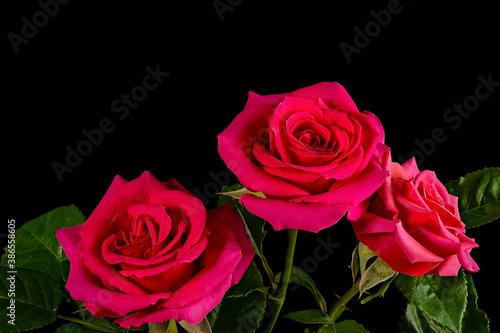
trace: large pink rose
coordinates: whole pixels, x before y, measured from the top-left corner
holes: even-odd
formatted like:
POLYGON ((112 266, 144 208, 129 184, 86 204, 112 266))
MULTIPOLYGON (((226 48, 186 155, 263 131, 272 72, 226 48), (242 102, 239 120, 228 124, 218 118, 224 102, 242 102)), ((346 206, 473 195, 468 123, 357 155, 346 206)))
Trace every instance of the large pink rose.
POLYGON ((221 300, 228 288, 239 281, 253 258, 254 253, 241 218, 228 204, 207 213, 202 203, 174 179, 164 183, 159 181, 147 171, 130 183, 117 175, 101 202, 83 225, 58 230, 56 235, 71 263, 67 288, 74 299, 83 301, 90 312, 97 316, 124 317, 114 321, 125 328, 151 322, 163 322, 171 319, 184 320, 192 324, 200 322, 221 300))
POLYGON ((346 212, 349 207, 357 204, 372 194, 389 174, 381 168, 376 157, 383 148, 384 134, 380 121, 371 112, 360 113, 344 88, 337 83, 320 83, 290 93, 262 96, 250 92, 246 106, 225 131, 219 135, 219 152, 229 169, 235 173, 242 184, 250 191, 263 193, 265 198, 250 194, 243 194, 241 201, 250 212, 270 222, 276 230, 291 228, 316 232, 337 222, 346 212))
POLYGON ((461 266, 471 272, 477 272, 479 268, 470 255, 471 249, 479 246, 465 235, 465 224, 461 222, 458 207, 458 198, 448 193, 445 187, 436 177, 435 173, 427 170, 420 172, 413 158, 402 165, 392 162, 389 152, 383 155, 382 165, 392 174, 374 195, 349 211, 348 218, 352 223, 358 239, 370 248, 394 270, 408 275, 419 276, 426 274, 437 274, 443 276, 456 276, 461 266))

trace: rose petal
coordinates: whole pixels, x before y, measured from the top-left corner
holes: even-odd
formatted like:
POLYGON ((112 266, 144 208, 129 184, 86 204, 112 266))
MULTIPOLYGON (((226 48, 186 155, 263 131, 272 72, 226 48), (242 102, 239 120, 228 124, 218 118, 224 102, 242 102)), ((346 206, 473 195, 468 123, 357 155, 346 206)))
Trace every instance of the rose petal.
POLYGON ((347 217, 349 221, 355 221, 361 218, 367 211, 370 205, 370 200, 364 200, 358 204, 354 206, 349 208, 348 214, 347 217))
POLYGON ((136 284, 144 290, 149 293, 174 292, 188 282, 195 272, 195 263, 191 261, 192 262, 177 262, 174 264, 161 266, 161 269, 157 271, 153 274, 140 277, 133 275, 129 277, 136 284))
POLYGON ((251 91, 248 93, 248 97, 247 102, 245 108, 248 106, 276 106, 283 101, 284 97, 288 95, 289 95, 289 93, 285 93, 269 95, 260 95, 251 91))
MULTIPOLYGON (((163 205, 153 204, 138 204, 129 208, 127 212, 132 220, 138 221, 141 216, 148 216, 152 218, 155 222, 155 226, 151 225, 148 226, 148 229, 152 244, 154 245, 165 240, 169 234, 172 226, 171 224, 171 220, 163 205), (155 228, 158 227, 158 230, 155 228)), ((147 222, 147 224, 151 224, 151 222, 147 222)))
POLYGON ((247 269, 254 257, 255 253, 253 249, 243 221, 240 216, 228 203, 224 205, 212 210, 208 213, 207 224, 210 227, 216 221, 223 223, 233 234, 236 241, 241 249, 242 258, 234 271, 232 281, 233 285, 239 282, 239 281, 247 269))
POLYGON ((129 200, 142 203, 148 203, 150 198, 155 194, 159 192, 164 192, 169 189, 161 182, 157 179, 149 172, 145 171, 140 177, 129 182, 123 184, 115 191, 110 199, 114 201, 119 198, 123 198, 129 200))
POLYGON ((352 176, 355 172, 360 167, 363 162, 364 158, 364 152, 362 147, 358 146, 344 161, 340 163, 334 168, 330 170, 323 173, 323 176, 327 178, 340 179, 344 179, 352 176))
POLYGON ((112 318, 121 317, 120 315, 106 308, 92 303, 86 302, 84 302, 84 306, 94 315, 98 317, 108 317, 112 318))
POLYGON ((204 252, 199 258, 198 265, 200 270, 195 276, 172 295, 162 306, 170 308, 177 308, 186 306, 198 300, 204 299, 205 296, 209 294, 222 282, 229 277, 229 282, 232 282, 232 276, 241 261, 243 256, 242 251, 230 228, 226 227, 220 220, 211 219, 207 225, 210 229, 210 233, 207 246, 204 252))
POLYGON ((352 222, 353 227, 357 235, 360 234, 385 233, 391 233, 395 232, 396 226, 396 221, 388 220, 370 213, 366 212, 361 218, 356 220, 352 222))
POLYGON ((414 179, 420 172, 416 163, 416 161, 414 157, 413 157, 401 165, 405 172, 408 176, 410 179, 414 179))
POLYGON ((149 201, 152 204, 156 204, 164 206, 167 210, 180 211, 187 216, 190 226, 190 230, 187 238, 185 242, 184 249, 180 251, 179 255, 182 256, 184 252, 188 250, 190 246, 197 243, 205 231, 206 215, 207 213, 202 201, 194 196, 181 191, 171 190, 173 191, 165 191, 154 194, 149 201))
POLYGON ((313 195, 326 192, 333 184, 335 180, 331 179, 327 179, 320 174, 316 173, 310 173, 302 171, 294 170, 275 169, 271 168, 263 167, 268 173, 287 180, 290 183, 304 190, 309 194, 313 195))
POLYGON ((417 239, 420 244, 433 253, 438 254, 442 258, 455 254, 460 247, 460 243, 457 237, 454 236, 450 233, 443 227, 445 235, 440 235, 430 231, 422 227, 418 227, 415 231, 412 232, 412 236, 417 239))
POLYGON ((299 89, 289 94, 289 96, 306 97, 321 98, 324 102, 329 108, 338 110, 343 111, 358 111, 356 106, 352 99, 347 92, 341 85, 336 82, 323 82, 314 85, 299 89))
POLYGON ((241 199, 242 203, 251 213, 260 217, 272 224, 275 230, 281 230, 290 228, 316 232, 332 225, 339 221, 342 216, 346 213, 348 207, 340 205, 332 206, 319 203, 297 203, 271 199, 260 198, 250 194, 244 194, 241 199))
POLYGON ((393 171, 394 165, 392 165, 390 151, 388 150, 382 153, 381 160, 382 169, 385 170, 390 171, 391 176, 386 178, 377 192, 376 200, 380 200, 383 202, 383 206, 377 205, 374 207, 380 207, 380 212, 383 216, 387 216, 392 215, 391 218, 392 219, 397 215, 399 211, 396 204, 393 193, 391 179, 395 173, 393 171), (384 211, 384 207, 388 211, 386 212, 384 211))
POLYGON ((133 267, 130 269, 124 269, 119 272, 122 275, 126 277, 131 277, 132 275, 138 278, 142 278, 146 276, 154 276, 160 274, 174 266, 183 263, 189 263, 195 261, 204 251, 207 245, 208 240, 204 237, 202 237, 197 241, 199 242, 190 246, 184 246, 185 252, 182 253, 178 252, 176 259, 163 264, 155 265, 155 266, 146 268, 142 267, 133 267))
POLYGON ((404 228, 400 222, 396 224, 395 239, 411 263, 420 262, 425 262, 438 263, 443 261, 443 258, 436 255, 424 247, 409 234, 404 228))
POLYGON ((198 300, 184 307, 172 308, 164 306, 158 308, 153 311, 145 312, 146 313, 137 312, 120 319, 115 320, 114 323, 119 325, 124 328, 128 328, 132 326, 139 327, 145 323, 156 322, 163 322, 170 319, 174 319, 177 321, 185 320, 191 324, 195 324, 201 321, 221 300, 225 292, 231 286, 231 277, 227 277, 215 288, 201 300, 198 300))
POLYGON ((478 272, 479 268, 477 264, 470 255, 471 250, 480 246, 473 240, 469 238, 463 234, 459 234, 458 237, 461 243, 461 247, 457 254, 458 255, 458 259, 463 268, 471 272, 478 272))
POLYGON ((188 194, 192 195, 193 194, 189 191, 181 184, 174 178, 173 178, 168 181, 163 183, 168 189, 173 190, 177 190, 182 191, 188 194))
POLYGON ((426 201, 426 202, 430 209, 438 213, 440 219, 446 228, 450 230, 454 230, 460 233, 465 233, 466 229, 465 228, 465 224, 459 219, 458 219, 448 210, 432 201, 426 201))
POLYGON ((345 112, 340 112, 336 110, 328 108, 325 103, 324 107, 321 107, 324 103, 322 99, 319 99, 319 105, 324 113, 331 121, 333 123, 332 126, 334 126, 348 135, 350 142, 355 141, 356 147, 359 142, 359 138, 354 138, 355 134, 359 133, 355 126, 360 124, 354 121, 353 117, 348 116, 345 112))
POLYGON ((442 263, 441 263, 435 268, 427 273, 428 274, 437 274, 441 276, 457 276, 459 270, 461 266, 459 262, 456 253, 445 258, 444 259, 442 263))
POLYGON ((397 242, 394 233, 379 233, 375 234, 359 234, 357 236, 360 241, 371 249, 381 258, 394 270, 412 276, 420 276, 427 273, 439 264, 439 262, 418 262, 412 263, 397 242))
POLYGON ((334 183, 333 188, 326 192, 321 194, 310 196, 304 196, 292 199, 290 200, 293 202, 306 202, 310 203, 319 202, 329 205, 343 205, 351 207, 364 200, 375 192, 389 175, 389 172, 381 169, 382 168, 373 161, 372 162, 361 176, 353 179, 349 178, 345 180, 343 185, 340 181, 334 183), (337 184, 342 184, 342 186, 337 187, 337 184))

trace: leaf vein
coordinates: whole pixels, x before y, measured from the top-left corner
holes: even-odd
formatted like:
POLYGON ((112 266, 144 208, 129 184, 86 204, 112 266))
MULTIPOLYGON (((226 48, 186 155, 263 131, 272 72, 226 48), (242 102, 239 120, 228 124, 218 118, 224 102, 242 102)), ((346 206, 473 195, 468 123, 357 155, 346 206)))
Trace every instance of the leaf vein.
POLYGON ((431 283, 426 275, 422 276, 425 278, 428 284, 432 291, 436 296, 437 300, 448 316, 453 324, 454 328, 454 330, 457 332, 461 332, 460 327, 458 327, 457 329, 456 324, 452 317, 450 313, 442 301, 434 287, 433 287, 431 283))
POLYGON ((49 250, 59 262, 62 262, 63 260, 57 256, 57 254, 44 242, 35 234, 28 229, 24 230, 27 231, 29 233, 37 240, 49 250))

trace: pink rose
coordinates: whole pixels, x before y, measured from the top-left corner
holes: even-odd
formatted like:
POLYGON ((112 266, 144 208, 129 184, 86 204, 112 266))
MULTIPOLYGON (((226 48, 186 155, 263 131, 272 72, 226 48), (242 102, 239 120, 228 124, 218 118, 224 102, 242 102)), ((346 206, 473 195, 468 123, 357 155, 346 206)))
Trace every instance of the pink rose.
POLYGON ((337 222, 346 212, 349 207, 357 204, 372 194, 389 174, 381 168, 376 157, 383 148, 384 134, 380 121, 371 112, 360 113, 344 88, 337 83, 320 83, 290 93, 262 96, 250 92, 246 106, 225 131, 219 135, 219 152, 229 169, 234 172, 244 187, 253 192, 263 192, 265 198, 250 194, 243 194, 241 201, 250 212, 270 222, 276 230, 291 228, 316 232, 337 222))
POLYGON ((437 274, 443 276, 456 276, 461 266, 471 272, 477 272, 479 268, 470 255, 471 249, 479 246, 473 240, 465 236, 465 224, 461 222, 458 207, 458 198, 448 193, 445 187, 436 177, 435 173, 427 170, 420 172, 413 158, 402 165, 392 162, 388 151, 383 156, 382 164, 392 174, 374 195, 349 211, 348 218, 352 223, 358 239, 372 250, 396 271, 409 275, 418 276, 425 274, 437 274))
POLYGON ((69 228, 59 229, 56 235, 70 261, 70 272, 66 286, 74 299, 84 301, 85 306, 96 316, 123 317, 115 321, 123 327, 138 326, 150 322, 162 322, 170 319, 185 320, 192 324, 200 322, 221 300, 228 288, 239 281, 253 258, 254 253, 241 218, 228 204, 207 213, 202 203, 174 179, 163 184, 146 171, 138 178, 129 182, 117 176, 97 207, 84 224, 69 228))

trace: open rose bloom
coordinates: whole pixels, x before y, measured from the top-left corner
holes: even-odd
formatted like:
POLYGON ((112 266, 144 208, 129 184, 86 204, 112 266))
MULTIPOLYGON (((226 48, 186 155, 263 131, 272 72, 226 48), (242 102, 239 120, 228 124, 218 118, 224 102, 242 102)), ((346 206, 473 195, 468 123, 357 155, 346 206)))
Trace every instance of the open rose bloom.
POLYGON ((381 162, 391 175, 373 196, 350 210, 348 216, 359 240, 370 248, 396 271, 409 275, 418 276, 425 274, 437 274, 443 276, 456 276, 461 266, 471 272, 477 272, 479 268, 470 255, 470 250, 479 246, 465 235, 465 224, 461 222, 458 207, 458 197, 448 194, 445 187, 436 177, 435 173, 427 170, 420 172, 413 158, 402 165, 391 162, 390 153, 386 151, 381 162))
POLYGON ((346 212, 349 207, 357 204, 375 192, 389 174, 378 163, 379 152, 385 149, 383 128, 377 117, 369 112, 361 113, 343 87, 336 83, 324 82, 289 93, 263 96, 250 92, 245 108, 219 137, 219 153, 230 170, 234 172, 244 187, 253 192, 262 192, 265 198, 250 194, 243 194, 241 201, 250 212, 270 222, 276 230, 291 228, 316 232, 337 222, 346 212))
POLYGON ((117 176, 95 210, 83 225, 58 230, 56 235, 71 263, 67 287, 74 299, 83 301, 88 310, 96 316, 119 317, 115 322, 126 328, 152 322, 163 322, 171 319, 184 320, 192 324, 200 322, 221 300, 228 288, 239 281, 253 258, 254 254, 241 217, 228 205, 222 206, 207 213, 202 203, 174 179, 163 184, 146 171, 141 177, 129 182, 117 176))

